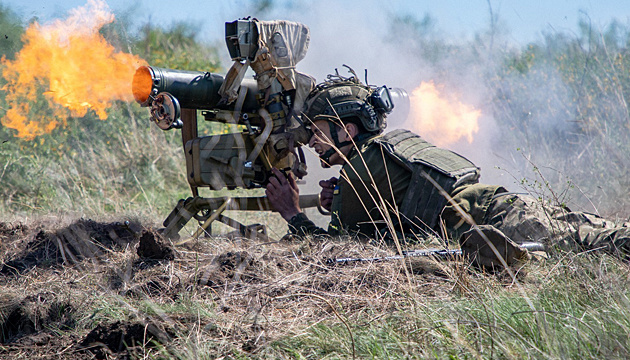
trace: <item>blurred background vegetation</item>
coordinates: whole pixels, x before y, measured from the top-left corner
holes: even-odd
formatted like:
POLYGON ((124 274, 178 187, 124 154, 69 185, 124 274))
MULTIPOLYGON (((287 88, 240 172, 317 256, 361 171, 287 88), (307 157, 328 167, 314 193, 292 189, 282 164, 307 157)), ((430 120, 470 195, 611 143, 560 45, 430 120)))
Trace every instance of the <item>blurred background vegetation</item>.
MULTIPOLYGON (((585 20, 577 34, 547 33, 542 41, 506 48, 492 45, 501 31, 492 21, 487 32, 479 34, 472 40, 456 43, 440 37, 430 16, 421 18, 405 15, 392 22, 395 26, 383 34, 384 38, 393 37, 402 25, 413 29, 414 43, 409 52, 436 67, 436 73, 482 65, 484 86, 490 89, 484 111, 491 114, 501 135, 493 140, 492 147, 509 159, 511 168, 521 169, 531 175, 521 178, 522 186, 563 203, 568 189, 579 192, 603 214, 624 216, 630 194, 630 182, 627 175, 630 164, 630 117, 627 104, 630 96, 629 59, 630 27, 616 21, 603 31, 594 31, 585 20), (537 91, 542 84, 554 91, 542 93, 537 91), (448 67, 441 65, 446 57, 452 60, 448 67), (459 60, 453 67, 452 58, 459 60)), ((3 204, 0 216, 7 218, 54 213, 74 213, 84 216, 131 214, 152 217, 159 223, 170 211, 178 199, 189 196, 179 131, 160 131, 148 121, 148 111, 134 103, 117 102, 109 110, 109 120, 101 121, 92 112, 82 118, 67 118, 67 125, 30 141, 14 137, 14 130, 0 126, 0 196, 3 204)), ((195 28, 182 22, 165 27, 149 23, 133 27, 132 14, 125 14, 101 31, 108 41, 121 51, 137 54, 154 66, 224 73, 229 64, 221 64, 218 54, 225 51, 222 44, 206 44, 197 40, 195 28)), ((11 59, 22 47, 20 37, 32 20, 21 21, 10 8, 0 6, 1 56, 11 59)), ((0 90, 0 112, 7 110, 4 95, 0 90)), ((258 10, 265 12, 269 4, 258 10)))
POLYGON ((596 31, 584 20, 579 23, 579 34, 546 33, 542 42, 529 44, 521 49, 509 51, 503 58, 496 72, 489 79, 494 96, 492 100, 493 112, 497 124, 505 135, 493 147, 521 153, 521 167, 533 169, 543 187, 554 190, 552 196, 563 202, 563 197, 578 196, 591 202, 593 207, 610 216, 617 214, 627 219, 630 194, 630 180, 627 175, 630 162, 630 121, 627 104, 630 99, 629 53, 630 35, 628 26, 613 21, 603 32, 596 31), (537 91, 543 87, 548 91, 537 91))

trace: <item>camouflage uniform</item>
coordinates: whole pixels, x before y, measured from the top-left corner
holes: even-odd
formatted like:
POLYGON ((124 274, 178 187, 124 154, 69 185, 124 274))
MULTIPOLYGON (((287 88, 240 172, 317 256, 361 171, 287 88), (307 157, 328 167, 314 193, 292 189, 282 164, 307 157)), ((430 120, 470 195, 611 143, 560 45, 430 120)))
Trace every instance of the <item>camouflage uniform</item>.
MULTIPOLYGON (((377 141, 381 135, 375 135, 358 143, 348 156, 348 161, 341 169, 338 183, 335 189, 331 210, 331 221, 327 231, 318 227, 303 214, 299 214, 289 222, 290 230, 297 235, 314 234, 325 234, 336 235, 347 233, 370 237, 377 237, 387 231, 387 222, 393 224, 396 231, 406 233, 413 230, 425 233, 434 229, 413 228, 401 218, 399 210, 403 205, 413 174, 391 156, 377 141)), ((502 187, 478 184, 466 184, 456 188, 451 194, 459 204, 477 219, 481 219, 490 205, 493 195, 502 187)), ((455 224, 460 220, 456 219, 447 222, 455 224)))
POLYGON ((290 230, 297 235, 314 234, 323 234, 338 235, 346 233, 353 233, 373 237, 376 230, 386 227, 384 218, 391 217, 396 218, 396 213, 390 209, 400 207, 407 189, 411 175, 408 171, 394 161, 389 160, 378 145, 374 144, 375 135, 358 143, 356 147, 348 156, 348 161, 341 169, 338 183, 335 188, 331 210, 331 221, 327 231, 318 227, 303 214, 299 214, 289 221, 290 230), (385 212, 381 211, 383 202, 387 203, 390 211, 385 212))
POLYGON ((594 214, 583 212, 572 212, 569 208, 558 206, 552 206, 530 196, 505 193, 495 196, 486 214, 483 224, 491 225, 500 230, 508 237, 518 243, 531 241, 544 243, 548 248, 554 248, 577 251, 590 250, 603 250, 610 253, 617 253, 630 254, 630 223, 617 224, 594 214))
MULTIPOLYGON (((497 229, 518 244, 526 242, 542 242, 549 248, 557 247, 566 250, 580 250, 601 249, 613 253, 620 251, 630 254, 630 223, 620 226, 593 214, 573 212, 566 208, 546 205, 530 196, 510 193, 503 187, 476 183, 470 183, 455 187, 450 193, 452 201, 441 209, 439 224, 432 229, 435 233, 456 240, 472 226, 462 218, 457 208, 463 209, 477 225, 489 225, 497 229)), ((405 233, 413 231, 421 236, 426 235, 426 229, 412 229, 400 219, 399 213, 412 176, 409 170, 393 159, 375 140, 379 136, 373 136, 357 144, 348 157, 348 162, 342 167, 338 184, 333 197, 331 221, 327 231, 318 227, 302 213, 295 216, 289 223, 291 232, 299 235, 314 234, 325 234, 336 235, 348 233, 371 237, 377 237, 387 230, 386 221, 394 224, 396 230, 405 233)))

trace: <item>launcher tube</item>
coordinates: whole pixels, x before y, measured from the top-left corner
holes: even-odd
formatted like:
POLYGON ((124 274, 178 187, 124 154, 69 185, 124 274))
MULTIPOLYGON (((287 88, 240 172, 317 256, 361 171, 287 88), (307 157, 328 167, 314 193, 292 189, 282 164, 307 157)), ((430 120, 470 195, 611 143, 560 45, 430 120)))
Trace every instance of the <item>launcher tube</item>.
MULTIPOLYGON (((219 105, 221 98, 218 92, 224 81, 224 76, 208 72, 179 70, 146 66, 142 66, 137 69, 133 79, 132 88, 135 100, 143 106, 150 106, 155 95, 164 92, 169 93, 177 99, 181 108, 213 110, 211 109, 230 109, 231 106, 219 105)), ((255 81, 244 80, 242 86, 248 87, 248 93, 243 106, 242 112, 254 112, 259 108, 255 95, 258 91, 255 81)))

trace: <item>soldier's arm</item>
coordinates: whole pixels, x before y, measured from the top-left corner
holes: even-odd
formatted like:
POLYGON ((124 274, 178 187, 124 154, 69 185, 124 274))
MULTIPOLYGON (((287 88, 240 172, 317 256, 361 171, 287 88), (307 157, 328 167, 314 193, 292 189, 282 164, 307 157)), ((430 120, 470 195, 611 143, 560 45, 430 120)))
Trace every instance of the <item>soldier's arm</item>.
POLYGON ((288 222, 290 232, 299 236, 314 235, 323 235, 329 233, 325 230, 316 226, 304 213, 300 212, 291 218, 288 222))
POLYGON ((303 213, 299 206, 299 190, 296 182, 291 173, 286 177, 276 168, 272 169, 275 176, 271 178, 266 189, 266 194, 270 202, 274 208, 288 223, 290 232, 299 236, 325 234, 328 232, 318 227, 303 213))

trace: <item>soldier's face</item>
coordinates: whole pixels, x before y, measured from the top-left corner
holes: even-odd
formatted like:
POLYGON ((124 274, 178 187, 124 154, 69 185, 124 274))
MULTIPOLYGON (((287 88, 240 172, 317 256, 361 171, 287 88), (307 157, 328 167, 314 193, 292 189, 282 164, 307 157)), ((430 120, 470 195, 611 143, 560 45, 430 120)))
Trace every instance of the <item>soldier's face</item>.
MULTIPOLYGON (((315 120, 312 127, 313 135, 309 142, 309 146, 314 149, 316 153, 320 156, 324 154, 330 149, 334 147, 334 142, 331 135, 329 122, 324 120, 315 120)), ((342 157, 335 151, 328 160, 328 165, 340 165, 344 163, 342 157)), ((340 141, 344 141, 345 133, 340 127, 334 127, 338 130, 337 134, 340 141)))

